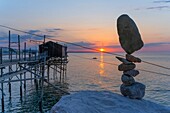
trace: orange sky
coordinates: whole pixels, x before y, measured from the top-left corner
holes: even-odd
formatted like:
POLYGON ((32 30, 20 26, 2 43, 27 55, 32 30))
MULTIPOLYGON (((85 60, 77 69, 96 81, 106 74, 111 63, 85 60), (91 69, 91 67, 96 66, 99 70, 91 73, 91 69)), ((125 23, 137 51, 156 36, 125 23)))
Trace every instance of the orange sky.
MULTIPOLYGON (((170 26, 169 22, 170 18, 169 11, 170 3, 163 1, 157 2, 146 0, 133 0, 129 1, 125 0, 86 0, 82 1, 74 0, 49 0, 51 1, 42 0, 41 2, 33 0, 26 1, 18 0, 19 2, 16 0, 0 0, 0 12, 1 16, 0 20, 1 24, 12 27, 27 31, 35 30, 37 34, 46 35, 51 35, 55 37, 51 37, 57 39, 76 43, 81 42, 93 43, 97 46, 111 46, 120 45, 118 38, 116 24, 117 19, 120 15, 125 13, 129 15, 136 23, 138 27, 141 34, 143 40, 145 44, 150 44, 150 50, 157 48, 161 51, 164 50, 168 50, 170 42, 170 26)), ((4 39, 3 38, 4 36, 2 32, 8 33, 8 30, 0 29, 0 37, 1 43, 4 39)), ((14 34, 19 33, 13 31, 14 34)), ((30 37, 33 39, 36 37, 30 37)), ((117 48, 111 48, 116 50, 117 48)))

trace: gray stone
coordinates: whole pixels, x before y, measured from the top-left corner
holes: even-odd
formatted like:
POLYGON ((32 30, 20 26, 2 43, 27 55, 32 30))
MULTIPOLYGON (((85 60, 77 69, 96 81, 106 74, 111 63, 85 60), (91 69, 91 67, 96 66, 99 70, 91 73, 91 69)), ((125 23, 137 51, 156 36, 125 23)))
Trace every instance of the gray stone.
POLYGON ((134 77, 138 75, 140 73, 138 72, 140 71, 136 70, 132 69, 134 70, 124 71, 123 74, 129 75, 134 77))
POLYGON ((142 99, 144 97, 145 93, 145 88, 146 88, 144 84, 137 82, 136 81, 133 85, 129 86, 127 86, 123 84, 121 85, 120 90, 122 94, 123 95, 128 97, 132 99, 142 99))
POLYGON ((130 62, 124 58, 118 57, 116 55, 116 58, 120 61, 125 64, 131 64, 133 62, 130 62))
POLYGON ((136 82, 135 81, 135 80, 132 76, 123 74, 121 78, 122 81, 124 85, 131 85, 136 82))
POLYGON ((126 54, 126 59, 131 62, 141 63, 141 59, 129 54, 126 54))
POLYGON ((128 64, 123 64, 123 63, 119 65, 118 68, 119 71, 126 71, 134 69, 136 66, 134 63, 128 64))
POLYGON ((135 23, 128 15, 124 14, 120 16, 117 20, 117 29, 119 37, 119 40, 122 47, 125 51, 126 53, 131 54, 136 51, 142 48, 144 44, 143 43, 142 38, 141 40, 141 36, 137 27, 135 23))

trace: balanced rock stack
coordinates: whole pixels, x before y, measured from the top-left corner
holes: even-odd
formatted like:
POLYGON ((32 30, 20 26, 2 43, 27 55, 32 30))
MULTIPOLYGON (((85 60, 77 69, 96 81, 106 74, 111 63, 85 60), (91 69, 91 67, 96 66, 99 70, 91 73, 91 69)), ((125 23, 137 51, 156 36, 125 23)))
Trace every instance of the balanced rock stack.
POLYGON ((119 71, 123 71, 123 75, 122 75, 121 79, 123 83, 120 88, 122 95, 126 96, 132 99, 141 99, 144 97, 145 93, 145 85, 141 83, 135 81, 134 77, 136 77, 139 73, 139 71, 134 69, 136 67, 135 63, 140 63, 141 61, 142 60, 132 55, 130 55, 136 51, 140 50, 143 46, 144 45, 137 27, 135 23, 128 15, 124 14, 120 16, 117 21, 117 27, 119 38, 120 43, 122 48, 124 49, 127 54, 126 55, 126 59, 119 57, 115 57, 123 63, 119 65, 118 68, 119 71))

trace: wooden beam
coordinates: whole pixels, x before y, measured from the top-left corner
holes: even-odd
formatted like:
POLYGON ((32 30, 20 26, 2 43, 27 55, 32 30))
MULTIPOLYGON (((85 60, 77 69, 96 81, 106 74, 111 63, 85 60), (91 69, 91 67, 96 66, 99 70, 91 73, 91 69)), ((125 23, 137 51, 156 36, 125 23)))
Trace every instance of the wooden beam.
POLYGON ((24 70, 24 69, 20 71, 17 71, 9 73, 4 74, 2 75, 4 76, 0 77, 0 81, 2 81, 6 79, 10 78, 14 76, 16 76, 23 73, 27 71, 28 70, 24 70))

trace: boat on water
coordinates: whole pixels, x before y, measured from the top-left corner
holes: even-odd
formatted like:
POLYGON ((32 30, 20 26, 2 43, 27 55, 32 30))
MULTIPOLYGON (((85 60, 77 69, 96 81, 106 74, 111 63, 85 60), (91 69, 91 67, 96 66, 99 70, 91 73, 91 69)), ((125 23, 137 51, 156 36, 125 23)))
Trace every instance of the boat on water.
POLYGON ((97 57, 93 57, 93 59, 97 59, 97 57))

